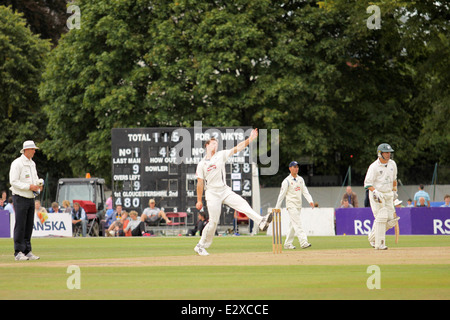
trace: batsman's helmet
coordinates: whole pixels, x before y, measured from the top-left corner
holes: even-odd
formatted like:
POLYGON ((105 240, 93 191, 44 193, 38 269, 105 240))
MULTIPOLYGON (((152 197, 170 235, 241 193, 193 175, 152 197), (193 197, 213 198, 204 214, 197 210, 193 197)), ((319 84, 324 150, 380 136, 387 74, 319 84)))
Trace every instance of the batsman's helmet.
POLYGON ((383 158, 382 153, 385 152, 393 153, 394 151, 390 145, 386 143, 383 143, 379 145, 377 149, 377 154, 379 158, 383 158))

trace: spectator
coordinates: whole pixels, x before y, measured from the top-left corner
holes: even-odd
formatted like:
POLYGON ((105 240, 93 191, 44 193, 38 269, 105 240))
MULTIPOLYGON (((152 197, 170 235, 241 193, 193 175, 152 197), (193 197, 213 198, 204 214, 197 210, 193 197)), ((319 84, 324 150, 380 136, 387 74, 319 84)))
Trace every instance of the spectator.
POLYGON ((112 209, 113 209, 112 200, 112 196, 111 197, 110 195, 106 201, 106 208, 107 210, 112 209))
POLYGON ((419 200, 419 205, 418 203, 417 207, 427 207, 425 198, 424 197, 420 197, 419 200))
POLYGON ((138 214, 136 211, 132 210, 130 213, 130 218, 128 225, 124 227, 120 235, 125 235, 127 231, 131 231, 131 235, 134 236, 140 236, 144 235, 145 231, 145 222, 138 219, 138 214))
POLYGON ((367 190, 366 188, 365 193, 364 207, 370 207, 369 192, 368 188, 367 190))
POLYGON ((6 207, 6 206, 9 202, 10 197, 9 199, 7 196, 7 191, 5 190, 2 191, 1 199, 3 202, 2 206, 5 207, 6 207))
POLYGON ((57 202, 53 202, 51 206, 51 208, 49 208, 49 213, 62 213, 62 211, 59 207, 59 204, 57 202))
POLYGON ((64 209, 63 212, 66 213, 71 213, 72 211, 72 207, 70 205, 70 201, 67 200, 63 200, 62 204, 64 209))
POLYGON ((44 207, 40 207, 40 208, 36 213, 36 214, 39 219, 41 223, 42 224, 46 223, 45 222, 48 218, 47 211, 44 207))
POLYGON ((4 210, 4 205, 3 207, 4 202, 3 199, 0 199, 0 210, 4 210))
POLYGON ((347 186, 346 190, 346 194, 345 192, 341 200, 347 199, 349 204, 353 207, 357 208, 358 206, 358 201, 356 193, 353 192, 351 186, 347 186))
POLYGON ((78 202, 74 202, 74 207, 72 211, 72 221, 73 231, 76 226, 77 226, 81 225, 82 229, 82 236, 86 238, 87 224, 88 222, 85 210, 82 208, 78 202))
POLYGON ((149 207, 146 208, 143 212, 141 216, 141 221, 147 223, 147 225, 156 226, 159 222, 161 218, 164 219, 167 224, 170 224, 171 222, 167 217, 165 213, 157 207, 155 205, 155 200, 150 198, 149 203, 149 207))
MULTIPOLYGON (((240 234, 239 232, 238 219, 240 212, 239 212, 235 210, 234 210, 233 227, 233 232, 235 236, 239 236, 240 234)), ((248 220, 250 220, 249 218, 248 220)))
POLYGON ((412 203, 412 199, 409 198, 407 201, 407 206, 405 207, 414 207, 414 204, 412 203))
POLYGON ((422 183, 419 187, 419 191, 415 193, 414 198, 414 206, 416 207, 418 206, 418 202, 420 197, 424 197, 425 201, 425 205, 428 207, 430 207, 430 198, 428 193, 424 191, 424 186, 422 183))
POLYGON ((189 229, 188 233, 186 234, 189 236, 200 235, 201 237, 203 229, 208 222, 207 218, 206 217, 206 213, 204 212, 199 212, 198 215, 198 219, 197 224, 196 224, 194 229, 189 229))
POLYGON ((105 216, 105 219, 102 219, 100 222, 102 232, 105 236, 109 236, 107 235, 109 234, 105 233, 105 229, 110 227, 116 220, 120 220, 120 219, 122 215, 122 204, 121 206, 120 204, 116 206, 116 210, 108 209, 105 216))
MULTIPOLYGON (((106 236, 119 236, 119 235, 125 226, 126 227, 128 224, 130 219, 127 212, 125 211, 121 211, 121 215, 120 218, 112 222, 108 229, 106 233, 106 236)), ((124 235, 131 236, 131 233, 127 234, 124 235)))
POLYGON ((4 208, 4 210, 6 210, 10 212, 10 214, 14 214, 15 213, 14 211, 13 202, 13 198, 11 195, 8 199, 8 203, 7 204, 4 208))
POLYGON ((441 207, 450 207, 450 194, 447 194, 444 196, 444 200, 445 204, 441 205, 441 207))
POLYGON ((35 213, 36 215, 39 211, 40 213, 41 206, 41 202, 39 200, 35 200, 35 213))
POLYGON ((397 198, 394 202, 394 207, 399 208, 403 207, 402 205, 402 201, 398 199, 397 198))
POLYGON ((341 201, 341 205, 340 208, 353 208, 353 205, 348 202, 350 201, 346 198, 345 198, 341 201))

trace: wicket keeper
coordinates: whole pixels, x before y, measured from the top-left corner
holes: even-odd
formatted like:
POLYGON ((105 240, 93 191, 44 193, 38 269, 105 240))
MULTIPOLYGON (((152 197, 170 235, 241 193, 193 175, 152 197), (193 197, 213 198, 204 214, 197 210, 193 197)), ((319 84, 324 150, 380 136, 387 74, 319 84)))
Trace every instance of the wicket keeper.
POLYGON ((284 248, 287 249, 296 249, 293 245, 294 236, 297 236, 299 240, 301 248, 307 248, 312 245, 308 242, 307 236, 302 227, 300 219, 300 215, 302 206, 302 195, 304 196, 312 208, 314 208, 314 203, 312 197, 309 193, 303 178, 298 175, 299 167, 297 161, 292 161, 289 165, 290 175, 285 178, 281 184, 281 188, 275 208, 277 209, 281 209, 281 205, 285 197, 286 199, 286 205, 290 220, 290 227, 285 241, 284 248))

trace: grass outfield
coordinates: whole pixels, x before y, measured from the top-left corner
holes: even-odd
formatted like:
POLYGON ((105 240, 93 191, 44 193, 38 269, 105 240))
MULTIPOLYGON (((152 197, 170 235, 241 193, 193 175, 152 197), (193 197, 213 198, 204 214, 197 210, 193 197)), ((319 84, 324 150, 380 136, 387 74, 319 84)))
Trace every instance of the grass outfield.
POLYGON ((303 250, 284 250, 282 254, 276 255, 272 253, 271 238, 264 236, 242 237, 216 237, 207 257, 196 256, 193 249, 199 238, 191 237, 104 238, 36 238, 32 240, 33 252, 42 258, 37 261, 13 261, 13 239, 0 239, 0 299, 200 299, 274 300, 307 299, 450 299, 450 236, 401 236, 399 245, 395 245, 393 236, 387 236, 388 251, 376 251, 368 247, 367 238, 362 236, 308 237, 313 247, 303 250), (380 266, 381 289, 368 290, 366 283, 371 274, 366 272, 369 265, 380 266), (80 266, 81 289, 67 289, 67 280, 72 274, 66 272, 69 265, 80 266))

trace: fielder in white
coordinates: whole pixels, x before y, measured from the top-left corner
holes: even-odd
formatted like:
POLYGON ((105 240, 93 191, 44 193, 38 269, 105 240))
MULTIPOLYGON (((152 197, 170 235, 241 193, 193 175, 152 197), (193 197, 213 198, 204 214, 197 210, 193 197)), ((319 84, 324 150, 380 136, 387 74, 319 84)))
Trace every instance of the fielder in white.
POLYGON ((383 142, 377 149, 378 159, 369 166, 365 179, 364 184, 365 189, 369 189, 369 198, 374 218, 373 228, 369 234, 368 239, 373 248, 380 250, 386 250, 387 248, 385 239, 386 231, 395 226, 399 218, 395 218, 395 214, 394 201, 398 198, 397 191, 397 164, 391 159, 391 155, 394 151, 389 144, 383 142))
POLYGON ((226 185, 226 176, 225 165, 228 158, 234 154, 241 151, 253 141, 259 135, 256 128, 251 133, 248 139, 240 143, 234 148, 217 152, 218 146, 218 141, 212 138, 205 143, 206 155, 198 164, 196 173, 197 177, 197 200, 196 207, 199 211, 203 208, 202 197, 204 189, 206 199, 209 217, 209 221, 203 230, 201 239, 194 249, 199 255, 205 256, 210 254, 206 250, 212 243, 215 232, 217 228, 223 203, 234 209, 245 214, 257 224, 261 230, 266 231, 272 219, 272 213, 263 217, 255 212, 247 202, 243 198, 232 191, 230 187, 226 185))
POLYGON ((308 191, 303 178, 298 175, 299 167, 297 161, 292 161, 289 166, 290 175, 283 180, 277 202, 275 208, 277 209, 281 209, 281 205, 285 197, 286 199, 286 205, 290 220, 290 227, 285 241, 284 248, 287 249, 295 249, 293 242, 295 236, 297 236, 299 240, 301 248, 307 248, 312 245, 308 242, 307 236, 302 227, 300 217, 302 205, 302 194, 313 209, 314 205, 312 197, 308 191))

